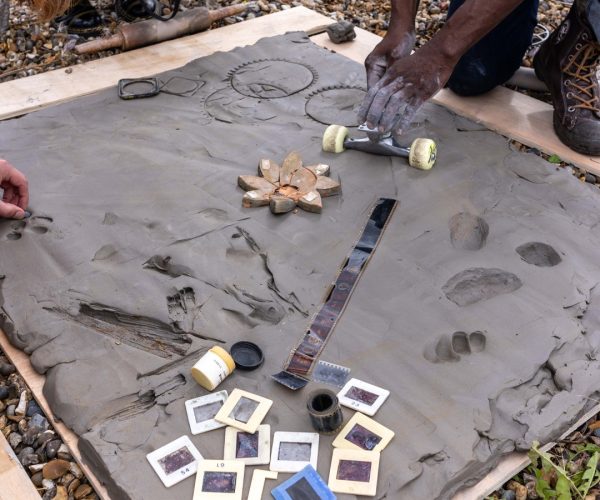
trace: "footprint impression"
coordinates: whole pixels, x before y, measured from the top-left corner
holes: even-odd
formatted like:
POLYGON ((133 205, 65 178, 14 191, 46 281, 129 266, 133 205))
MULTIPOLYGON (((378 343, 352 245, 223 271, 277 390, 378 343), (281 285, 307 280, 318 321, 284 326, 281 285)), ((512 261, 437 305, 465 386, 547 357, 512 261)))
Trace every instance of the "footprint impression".
POLYGON ((9 231, 5 234, 6 239, 13 241, 21 239, 21 238, 25 232, 31 232, 37 234, 44 234, 48 232, 53 219, 47 216, 33 216, 28 219, 16 220, 9 223, 9 231))
POLYGON ((433 363, 453 362, 457 362, 461 360, 461 356, 482 352, 485 348, 486 344, 486 337, 484 333, 477 331, 469 334, 462 332, 456 332, 451 335, 444 334, 426 346, 423 355, 425 359, 433 363))

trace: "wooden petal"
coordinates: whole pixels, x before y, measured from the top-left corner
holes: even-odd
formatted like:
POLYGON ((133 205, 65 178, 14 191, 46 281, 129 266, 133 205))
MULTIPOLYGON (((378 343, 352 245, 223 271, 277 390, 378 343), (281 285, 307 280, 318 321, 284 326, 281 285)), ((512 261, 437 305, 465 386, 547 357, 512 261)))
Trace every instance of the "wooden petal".
POLYGON ((290 198, 284 196, 278 195, 273 195, 270 200, 270 209, 272 213, 277 214, 290 212, 292 210, 296 207, 296 202, 290 198))
POLYGON ((318 176, 329 176, 330 174, 330 166, 325 164, 316 164, 318 165, 307 166, 306 168, 310 170, 318 176))
POLYGON ((264 191, 273 191, 276 187, 265 178, 251 175, 240 175, 238 178, 238 185, 243 189, 247 191, 259 190, 264 191))
POLYGON ((299 153, 295 152, 290 152, 284 160, 281 166, 280 173, 280 185, 284 185, 290 183, 291 178, 295 171, 302 167, 302 161, 299 153))
POLYGON ((274 183, 279 183, 280 170, 280 166, 271 160, 267 159, 261 159, 258 166, 258 173, 270 182, 274 183))
POLYGON ((297 188, 300 193, 304 194, 314 190, 317 183, 317 176, 311 171, 305 168, 300 168, 294 172, 290 181, 289 184, 297 188))
POLYGON ((320 176, 317 178, 316 189, 322 197, 332 196, 341 192, 341 184, 338 182, 328 177, 320 176))
POLYGON ((311 212, 317 213, 321 213, 322 207, 322 202, 320 194, 316 191, 312 191, 301 197, 298 201, 298 206, 304 210, 311 212))
POLYGON ((269 202, 271 197, 271 193, 259 190, 253 190, 245 193, 242 199, 242 205, 246 208, 250 208, 269 205, 269 202))

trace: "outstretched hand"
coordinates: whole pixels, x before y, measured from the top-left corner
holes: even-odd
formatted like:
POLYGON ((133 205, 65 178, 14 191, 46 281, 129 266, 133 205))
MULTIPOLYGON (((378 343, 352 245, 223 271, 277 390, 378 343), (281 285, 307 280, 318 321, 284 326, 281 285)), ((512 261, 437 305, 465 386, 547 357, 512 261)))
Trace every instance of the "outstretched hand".
MULTIPOLYGON (((411 55, 397 59, 393 64, 386 68, 384 74, 371 86, 362 104, 358 114, 359 123, 366 122, 370 129, 377 129, 381 134, 391 132, 398 136, 405 131, 422 105, 446 84, 452 73, 453 65, 448 59, 426 46, 411 55)), ((375 78, 374 71, 371 79, 375 78)))
POLYGON ((388 34, 373 50, 365 60, 365 64, 367 76, 367 84, 369 89, 373 87, 384 75, 387 70, 397 61, 409 55, 414 47, 416 36, 414 30, 406 32, 399 36, 388 34))
POLYGON ((25 213, 29 200, 29 195, 28 182, 23 174, 5 160, 0 159, 0 186, 3 190, 3 196, 0 202, 0 217, 7 218, 21 219, 25 217, 25 213))

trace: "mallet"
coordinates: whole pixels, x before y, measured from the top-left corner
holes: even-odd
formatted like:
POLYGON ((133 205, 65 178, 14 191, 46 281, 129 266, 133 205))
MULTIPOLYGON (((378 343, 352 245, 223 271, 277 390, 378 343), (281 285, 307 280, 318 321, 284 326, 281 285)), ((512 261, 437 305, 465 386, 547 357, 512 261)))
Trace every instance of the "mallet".
MULTIPOLYGON (((432 168, 436 160, 437 152, 437 146, 433 140, 426 138, 416 138, 409 147, 403 147, 389 134, 378 137, 374 140, 368 137, 357 139, 348 137, 349 131, 347 127, 333 124, 327 127, 323 136, 322 147, 325 152, 340 153, 347 149, 352 149, 373 154, 387 156, 395 156, 408 158, 409 165, 422 170, 428 170, 432 168)), ((373 131, 365 125, 360 125, 357 130, 366 132, 373 137, 373 131)))

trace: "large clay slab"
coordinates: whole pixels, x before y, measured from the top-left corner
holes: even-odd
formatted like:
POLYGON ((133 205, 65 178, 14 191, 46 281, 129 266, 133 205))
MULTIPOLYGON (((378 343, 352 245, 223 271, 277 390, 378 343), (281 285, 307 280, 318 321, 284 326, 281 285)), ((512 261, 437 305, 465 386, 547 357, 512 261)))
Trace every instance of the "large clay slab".
MULTIPOLYGON (((291 34, 198 60, 172 73, 207 80, 198 95, 187 98, 165 95, 138 101, 119 101, 115 89, 0 124, 0 152, 30 177, 34 220, 0 223, 0 257, 2 326, 14 344, 30 353, 35 369, 47 375, 45 393, 56 415, 80 435, 80 449, 116 499, 192 498, 193 481, 186 480, 166 490, 145 460, 145 455, 189 431, 184 401, 207 393, 189 377, 189 369, 208 347, 246 339, 259 343, 265 354, 264 366, 253 372, 235 372, 218 389, 237 387, 275 400, 265 422, 275 431, 311 432, 304 392, 292 393, 271 380, 299 338, 378 197, 396 197, 401 202, 323 354, 325 360, 351 368, 353 376, 391 391, 376 420, 396 433, 382 455, 378 496, 397 499, 445 498, 481 477, 506 453, 555 438, 598 399, 600 312, 598 250, 600 246, 600 200, 594 191, 536 156, 513 152, 505 137, 471 127, 438 106, 425 106, 405 143, 418 135, 436 139, 440 152, 437 166, 428 173, 409 168, 403 159, 376 157, 353 151, 334 156, 320 151, 324 125, 306 115, 306 100, 323 88, 335 103, 335 89, 364 87, 363 67, 313 45, 304 34, 291 34), (255 175, 260 158, 281 162, 289 151, 298 151, 306 165, 330 164, 332 178, 342 180, 343 194, 323 200, 322 214, 302 212, 273 216, 266 207, 242 209, 238 175, 255 175)), ((224 431, 217 430, 190 438, 206 459, 222 458, 224 431)), ((328 472, 333 437, 321 436, 318 468, 322 476, 328 472)), ((324 106, 319 121, 346 119, 346 111, 324 106)))

